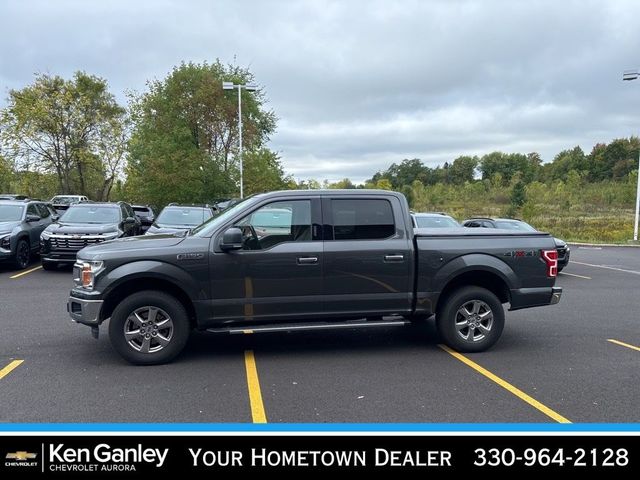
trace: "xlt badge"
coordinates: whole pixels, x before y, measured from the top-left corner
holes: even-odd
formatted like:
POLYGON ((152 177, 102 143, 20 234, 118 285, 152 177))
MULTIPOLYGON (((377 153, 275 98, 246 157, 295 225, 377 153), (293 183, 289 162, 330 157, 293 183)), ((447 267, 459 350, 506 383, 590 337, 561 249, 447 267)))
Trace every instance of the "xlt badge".
POLYGON ((180 253, 182 254, 177 254, 177 260, 190 260, 201 259, 205 256, 204 255, 203 253, 180 253))

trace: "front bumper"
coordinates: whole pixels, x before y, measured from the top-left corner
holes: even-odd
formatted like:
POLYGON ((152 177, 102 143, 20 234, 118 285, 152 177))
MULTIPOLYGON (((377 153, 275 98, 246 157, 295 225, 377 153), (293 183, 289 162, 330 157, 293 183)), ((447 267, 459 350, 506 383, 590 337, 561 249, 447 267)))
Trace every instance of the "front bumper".
POLYGON ((49 253, 41 256, 42 261, 50 262, 72 264, 76 262, 76 255, 71 256, 66 254, 61 254, 63 255, 53 253, 49 253))
POLYGON ((557 287, 528 288, 514 289, 510 291, 510 310, 515 310, 540 306, 559 304, 562 294, 562 287, 557 287))
POLYGON ((7 261, 11 260, 15 258, 15 256, 11 251, 1 250, 0 253, 0 262, 3 261, 7 261))
POLYGON ((83 292, 82 293, 72 290, 68 299, 67 306, 67 310, 72 320, 75 322, 94 327, 97 327, 101 322, 101 317, 100 315, 104 301, 99 298, 91 298, 99 295, 96 291, 95 294, 91 294, 83 292))

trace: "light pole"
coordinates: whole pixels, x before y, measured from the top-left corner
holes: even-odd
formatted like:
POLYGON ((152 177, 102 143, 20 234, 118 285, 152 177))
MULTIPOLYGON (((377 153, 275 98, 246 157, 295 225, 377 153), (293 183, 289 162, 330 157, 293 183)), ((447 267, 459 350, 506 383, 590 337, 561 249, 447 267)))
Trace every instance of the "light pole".
MULTIPOLYGON (((633 237, 634 241, 638 241, 638 224, 640 205, 640 153, 639 151, 638 166, 637 191, 636 192, 635 218, 634 225, 634 235, 633 237)), ((623 81, 629 81, 638 79, 640 76, 640 72, 637 70, 628 70, 623 73, 623 81)))
POLYGON ((252 84, 235 84, 232 82, 222 82, 222 86, 224 90, 229 90, 238 89, 238 118, 239 146, 240 180, 240 199, 244 198, 243 179, 243 158, 242 135, 242 107, 241 92, 243 89, 247 91, 253 91, 257 90, 257 86, 252 84))

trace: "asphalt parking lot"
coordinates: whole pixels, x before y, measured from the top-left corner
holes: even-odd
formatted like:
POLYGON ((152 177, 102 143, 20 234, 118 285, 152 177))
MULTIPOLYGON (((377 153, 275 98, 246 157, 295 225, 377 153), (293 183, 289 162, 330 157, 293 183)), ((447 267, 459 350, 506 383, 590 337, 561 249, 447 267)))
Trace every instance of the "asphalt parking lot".
POLYGON ((504 336, 492 350, 478 354, 454 355, 440 347, 432 323, 404 328, 242 335, 194 334, 186 352, 172 364, 152 367, 130 367, 112 351, 104 326, 99 341, 91 338, 89 329, 72 323, 66 312, 66 298, 72 282, 70 271, 45 272, 35 263, 23 273, 0 266, 0 422, 489 422, 640 422, 640 296, 640 248, 593 248, 573 246, 571 262, 556 282, 565 289, 560 305, 508 313, 504 336))

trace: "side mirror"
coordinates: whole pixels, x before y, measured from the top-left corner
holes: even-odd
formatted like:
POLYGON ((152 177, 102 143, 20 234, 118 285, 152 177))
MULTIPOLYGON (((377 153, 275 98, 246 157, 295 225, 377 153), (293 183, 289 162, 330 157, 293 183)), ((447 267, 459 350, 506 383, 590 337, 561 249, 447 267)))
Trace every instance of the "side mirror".
POLYGON ((127 217, 124 222, 127 224, 132 224, 136 223, 136 221, 134 217, 127 217))
POLYGON ((241 229, 236 227, 231 227, 224 232, 220 248, 224 251, 238 250, 243 248, 243 235, 241 229))
POLYGON ((59 220, 60 216, 58 215, 52 215, 51 218, 53 222, 57 222, 59 220))
POLYGON ((27 223, 36 222, 42 219, 41 218, 41 217, 37 215, 29 214, 27 214, 25 219, 27 223))

